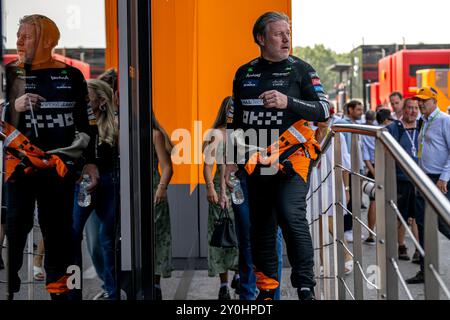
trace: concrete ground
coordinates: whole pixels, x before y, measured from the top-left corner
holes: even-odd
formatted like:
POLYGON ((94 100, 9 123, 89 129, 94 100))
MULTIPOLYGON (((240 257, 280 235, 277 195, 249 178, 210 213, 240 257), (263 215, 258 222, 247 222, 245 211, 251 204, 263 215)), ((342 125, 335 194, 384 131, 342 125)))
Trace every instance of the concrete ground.
MULTIPOLYGON (((173 300, 212 300, 217 299, 219 288, 219 281, 218 277, 212 278, 207 276, 207 270, 178 270, 173 272, 172 278, 160 280, 164 299, 173 300)), ((97 293, 101 291, 101 282, 96 275, 91 262, 87 253, 86 248, 84 248, 84 255, 85 259, 84 272, 83 297, 86 300, 91 300, 97 293)), ((27 300, 32 297, 35 300, 48 300, 49 296, 45 290, 43 282, 35 282, 31 285, 23 285, 20 293, 14 296, 16 300, 27 300), (33 296, 29 295, 33 291, 33 296)), ((450 250, 449 241, 440 235, 440 272, 446 285, 450 287, 450 250)), ((290 268, 283 268, 282 291, 282 300, 293 300, 297 299, 296 290, 290 285, 290 268)), ((370 276, 370 266, 375 264, 376 260, 376 246, 363 245, 363 259, 362 264, 367 276, 370 276)), ((405 279, 414 276, 418 269, 418 265, 414 264, 409 261, 399 261, 399 267, 405 279)), ((424 284, 417 284, 415 285, 407 285, 414 299, 420 300, 424 299, 424 284)), ((4 282, 6 275, 5 270, 0 270, 0 300, 6 300, 6 286, 4 282)), ((377 298, 377 292, 370 286, 365 284, 364 299, 372 300, 377 298)), ((26 269, 28 264, 25 257, 24 266, 21 275, 23 282, 27 282, 27 274, 26 269)), ((353 273, 344 278, 351 290, 353 290, 353 273)), ((407 299, 407 294, 399 282, 399 295, 400 299, 407 299)), ((410 238, 407 237, 406 242, 410 255, 412 255, 414 246, 410 238)), ((37 243, 40 237, 39 232, 35 232, 35 243, 37 243)), ((233 300, 238 298, 231 289, 233 300)), ((446 299, 446 296, 441 291, 441 299, 446 299)), ((347 293, 347 299, 351 299, 349 295, 347 293)), ((367 217, 364 213, 362 217, 367 217)), ((230 280, 232 275, 230 272, 230 280)))

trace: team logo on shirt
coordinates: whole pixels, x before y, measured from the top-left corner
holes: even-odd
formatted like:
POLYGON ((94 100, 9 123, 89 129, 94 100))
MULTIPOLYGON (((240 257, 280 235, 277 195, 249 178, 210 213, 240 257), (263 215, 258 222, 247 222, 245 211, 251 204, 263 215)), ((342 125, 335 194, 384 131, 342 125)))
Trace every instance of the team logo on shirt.
POLYGON ((264 104, 263 99, 241 99, 241 102, 243 106, 263 106, 264 104))
POLYGON ((290 75, 290 72, 285 72, 283 73, 273 73, 271 74, 275 77, 286 77, 290 75))
POLYGON ((275 87, 287 87, 289 83, 289 82, 284 80, 278 79, 280 80, 275 80, 272 82, 272 86, 275 87))
POLYGON ((74 108, 76 103, 75 102, 67 101, 44 101, 46 102, 41 102, 40 108, 43 109, 70 109, 74 108))
POLYGON ((64 84, 62 84, 58 86, 55 88, 58 90, 71 90, 72 88, 72 86, 64 84))
POLYGON ((19 78, 17 79, 29 81, 37 79, 37 77, 35 76, 29 76, 21 75, 17 77, 19 78))
POLYGON ((248 73, 246 76, 246 78, 260 78, 262 74, 260 73, 248 73))
POLYGON ((246 80, 243 82, 243 86, 244 88, 251 87, 258 87, 260 81, 258 80, 248 79, 250 80, 246 80))
POLYGON ((293 98, 293 101, 298 104, 311 108, 315 108, 317 107, 313 104, 300 100, 296 98, 293 98))
POLYGON ((51 76, 51 80, 54 81, 66 80, 70 80, 68 76, 66 75, 64 76, 51 76))
POLYGON ((229 124, 233 122, 234 112, 234 107, 232 104, 229 108, 229 110, 227 112, 227 124, 229 124))
POLYGON ((316 85, 318 86, 314 86, 315 91, 318 93, 324 93, 324 89, 322 85, 316 85))
POLYGON ((89 124, 92 126, 95 126, 97 124, 96 119, 97 121, 96 116, 91 106, 88 105, 87 110, 89 124))
POLYGON ((318 96, 320 100, 323 100, 328 101, 327 96, 323 93, 318 93, 318 96))
POLYGON ((25 88, 25 90, 36 90, 37 88, 37 87, 36 83, 28 82, 26 82, 24 86, 25 88))

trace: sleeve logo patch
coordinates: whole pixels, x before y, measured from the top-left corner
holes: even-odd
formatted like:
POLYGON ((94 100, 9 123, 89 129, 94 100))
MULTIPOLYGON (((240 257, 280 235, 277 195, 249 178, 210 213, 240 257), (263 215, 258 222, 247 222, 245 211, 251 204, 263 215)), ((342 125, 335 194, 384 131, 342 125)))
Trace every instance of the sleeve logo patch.
POLYGON ((312 81, 313 85, 316 86, 321 86, 321 82, 319 78, 313 78, 312 81))

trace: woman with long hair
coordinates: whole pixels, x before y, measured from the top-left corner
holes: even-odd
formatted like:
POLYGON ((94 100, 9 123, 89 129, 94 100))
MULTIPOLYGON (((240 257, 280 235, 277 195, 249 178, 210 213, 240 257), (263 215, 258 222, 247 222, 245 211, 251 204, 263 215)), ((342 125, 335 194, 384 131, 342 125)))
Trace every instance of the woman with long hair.
POLYGON ((152 118, 153 162, 153 186, 155 218, 156 242, 156 246, 155 250, 156 254, 155 273, 154 279, 156 295, 156 300, 162 300, 162 294, 160 282, 161 276, 165 278, 169 278, 173 269, 172 265, 171 238, 171 227, 169 206, 167 198, 167 189, 173 174, 173 170, 171 158, 171 154, 173 146, 166 131, 162 128, 152 112, 152 118), (159 173, 158 166, 161 170, 161 174, 159 173))
POLYGON ((101 249, 103 259, 103 268, 99 276, 103 282, 103 291, 96 299, 109 300, 114 300, 118 298, 118 288, 116 279, 115 256, 116 212, 116 198, 118 194, 117 188, 118 184, 117 164, 118 154, 118 139, 119 133, 117 124, 115 120, 115 107, 113 90, 106 82, 96 79, 92 79, 87 82, 89 95, 90 105, 96 117, 98 130, 98 135, 96 143, 96 160, 100 176, 99 182, 96 188, 91 194, 91 203, 86 207, 82 207, 78 204, 77 197, 80 188, 77 184, 75 191, 75 195, 73 219, 74 239, 76 242, 76 263, 80 266, 82 265, 81 244, 83 237, 83 230, 87 220, 94 210, 100 222, 99 235, 99 245, 101 249))
MULTIPOLYGON (((223 156, 224 142, 227 113, 230 109, 232 102, 231 97, 227 97, 223 101, 206 142, 203 144, 203 151, 205 154, 205 163, 203 172, 207 190, 207 198, 209 203, 208 226, 208 244, 209 244, 214 228, 214 223, 219 217, 222 210, 228 208, 231 217, 234 220, 232 209, 228 204, 229 195, 226 190, 224 178, 220 176, 224 174, 223 165, 223 156), (213 177, 213 171, 216 163, 216 171, 213 177)), ((228 285, 228 270, 232 270, 236 272, 235 277, 233 280, 235 284, 238 277, 237 269, 238 259, 238 253, 236 248, 219 248, 208 245, 208 275, 214 278, 218 273, 220 277, 220 285, 218 297, 219 300, 231 300, 228 285)))

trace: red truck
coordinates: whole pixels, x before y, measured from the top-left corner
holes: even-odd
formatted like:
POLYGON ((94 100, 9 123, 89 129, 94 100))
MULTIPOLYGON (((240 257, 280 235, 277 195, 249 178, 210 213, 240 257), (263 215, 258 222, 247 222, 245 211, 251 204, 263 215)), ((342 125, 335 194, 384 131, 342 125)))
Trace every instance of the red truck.
MULTIPOLYGON (((88 80, 90 79, 90 65, 87 63, 83 62, 79 60, 68 58, 62 55, 56 54, 52 56, 57 60, 65 63, 78 69, 82 72, 85 79, 88 80)), ((9 63, 18 59, 18 56, 15 54, 7 54, 3 56, 4 64, 5 65, 9 63)))
MULTIPOLYGON (((389 104, 389 96, 392 92, 397 91, 401 93, 405 97, 410 97, 414 95, 417 89, 417 71, 427 69, 450 69, 450 49, 428 49, 426 50, 402 50, 381 59, 378 64, 379 74, 379 82, 370 84, 371 109, 375 109, 379 104, 389 104)), ((445 106, 439 106, 442 108, 445 106)))

